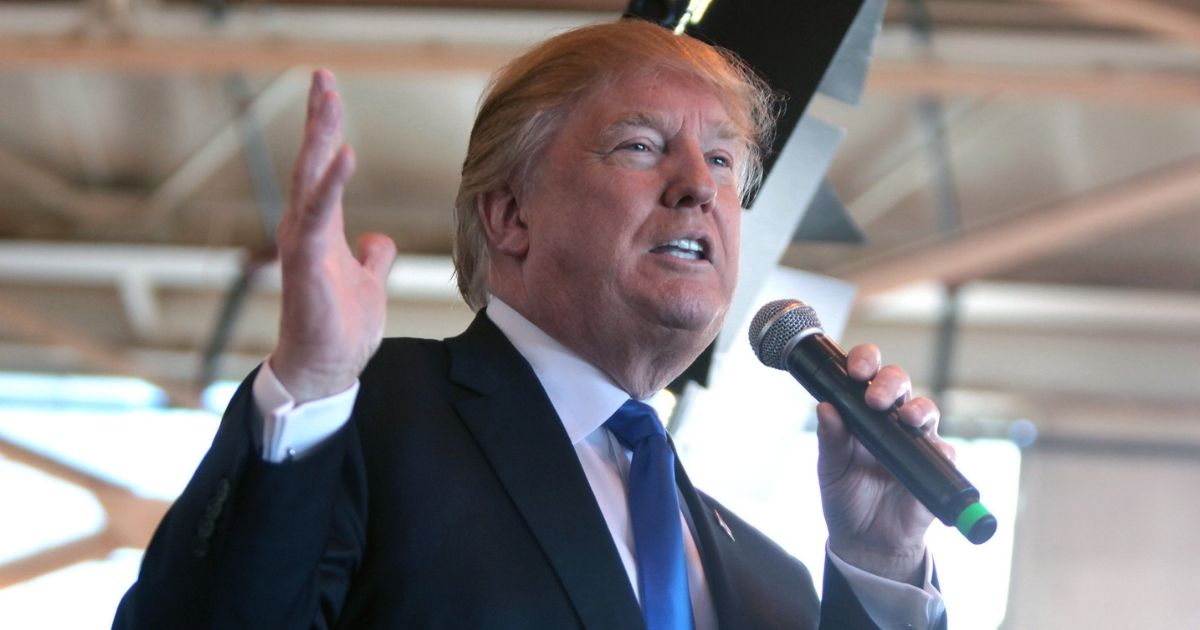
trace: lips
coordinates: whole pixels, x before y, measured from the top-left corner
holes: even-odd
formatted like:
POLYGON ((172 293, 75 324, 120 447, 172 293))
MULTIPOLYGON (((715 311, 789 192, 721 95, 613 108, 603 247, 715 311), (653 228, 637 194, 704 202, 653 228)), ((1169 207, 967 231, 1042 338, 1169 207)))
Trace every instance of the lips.
POLYGON ((697 261, 709 259, 708 248, 706 241, 702 239, 688 238, 676 238, 653 248, 651 252, 670 255, 681 259, 697 261))

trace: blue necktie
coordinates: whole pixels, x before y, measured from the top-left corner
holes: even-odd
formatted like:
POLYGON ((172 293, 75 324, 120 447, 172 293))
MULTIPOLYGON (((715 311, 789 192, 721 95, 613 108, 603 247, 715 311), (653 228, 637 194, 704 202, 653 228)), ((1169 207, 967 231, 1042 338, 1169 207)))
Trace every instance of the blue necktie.
POLYGON ((653 409, 644 403, 628 400, 604 424, 633 455, 628 482, 628 501, 633 528, 638 571, 638 585, 643 615, 649 630, 680 630, 693 628, 693 624, 684 555, 680 511, 674 473, 674 454, 666 439, 665 431, 653 409))

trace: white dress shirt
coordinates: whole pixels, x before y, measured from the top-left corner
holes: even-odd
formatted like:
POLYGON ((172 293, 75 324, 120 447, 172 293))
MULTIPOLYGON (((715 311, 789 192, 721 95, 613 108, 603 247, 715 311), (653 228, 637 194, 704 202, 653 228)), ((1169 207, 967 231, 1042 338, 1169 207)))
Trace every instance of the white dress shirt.
MULTIPOLYGON (((632 454, 602 425, 629 397, 612 379, 542 331, 498 298, 490 297, 486 314, 531 366, 566 429, 602 513, 636 595, 637 573, 633 536, 626 495, 626 482, 632 454)), ((342 426, 349 417, 359 388, 357 383, 343 393, 297 406, 265 362, 253 384, 254 398, 263 418, 260 447, 264 460, 278 462, 303 455, 342 426)), ((832 562, 839 568, 873 620, 882 627, 907 627, 923 630, 942 613, 943 605, 939 592, 931 585, 932 561, 927 552, 925 589, 878 577, 847 564, 827 549, 832 562)), ((690 593, 696 630, 716 630, 716 615, 696 544, 681 512, 690 593)))

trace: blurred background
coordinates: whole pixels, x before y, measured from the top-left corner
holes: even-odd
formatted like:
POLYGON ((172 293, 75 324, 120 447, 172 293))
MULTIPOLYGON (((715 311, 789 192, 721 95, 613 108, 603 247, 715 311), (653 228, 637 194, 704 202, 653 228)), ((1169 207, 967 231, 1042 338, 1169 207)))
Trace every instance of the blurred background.
MULTIPOLYGON (((433 0, 210 2, 119 0, 0 2, 0 506, 0 626, 7 628, 106 628, 155 525, 200 459, 235 383, 271 351, 277 329, 279 277, 269 238, 287 197, 290 165, 299 145, 308 79, 314 66, 330 67, 339 77, 358 168, 346 198, 348 234, 381 231, 395 238, 401 253, 391 277, 388 334, 439 337, 457 334, 472 317, 452 286, 450 210, 477 100, 491 72, 530 44, 572 26, 615 18, 627 7, 624 0, 433 0)), ((784 276, 836 298, 843 345, 872 340, 912 374, 918 391, 938 398, 962 465, 1002 521, 996 540, 973 548, 936 524, 931 539, 955 628, 1200 628, 1200 583, 1193 576, 1200 550, 1200 334, 1200 4, 1193 0, 892 0, 887 5, 861 103, 853 107, 818 95, 808 111, 847 131, 827 178, 865 237, 859 244, 795 239, 779 260, 784 276)), ((707 411, 677 427, 682 451, 695 480, 819 569, 824 537, 815 490, 797 492, 790 480, 811 478, 814 450, 807 411, 767 409, 731 423, 712 396, 688 404, 707 411), (771 458, 742 446, 768 437, 771 458)), ((715 372, 712 390, 744 397, 772 374, 755 366, 715 372)))

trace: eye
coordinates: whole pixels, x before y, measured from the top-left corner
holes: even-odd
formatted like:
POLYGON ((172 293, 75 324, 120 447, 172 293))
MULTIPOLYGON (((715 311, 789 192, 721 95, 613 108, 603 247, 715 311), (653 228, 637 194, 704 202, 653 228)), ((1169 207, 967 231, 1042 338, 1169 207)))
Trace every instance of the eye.
POLYGON ((723 168, 732 168, 733 163, 731 158, 724 155, 713 155, 708 158, 709 162, 714 165, 723 168))
POLYGON ((653 148, 649 143, 640 141, 632 141, 621 146, 622 149, 630 150, 636 152, 649 152, 653 150, 653 148))

